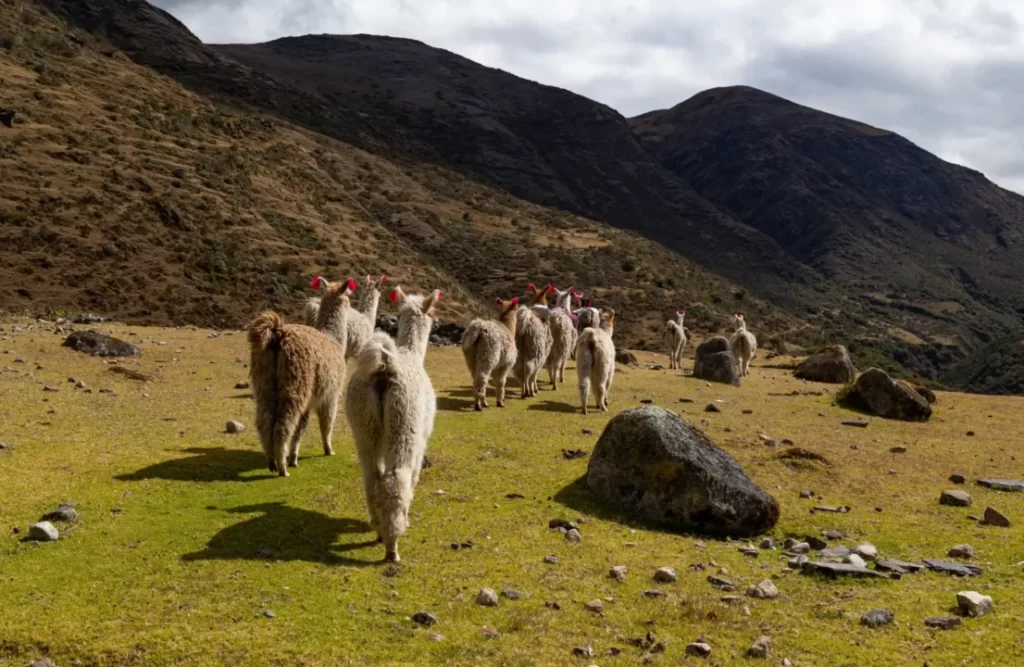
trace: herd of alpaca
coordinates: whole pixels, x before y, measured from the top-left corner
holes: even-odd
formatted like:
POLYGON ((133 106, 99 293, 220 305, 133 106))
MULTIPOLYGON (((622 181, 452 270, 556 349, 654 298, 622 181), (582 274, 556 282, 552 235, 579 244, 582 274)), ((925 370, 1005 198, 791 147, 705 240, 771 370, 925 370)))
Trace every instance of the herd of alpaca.
POLYGON ((331 437, 338 408, 344 394, 344 413, 353 433, 363 477, 370 524, 385 547, 386 560, 399 561, 398 540, 408 527, 408 514, 436 416, 436 396, 424 363, 436 306, 443 296, 438 289, 428 295, 407 294, 397 285, 387 297, 399 309, 397 337, 373 330, 384 276, 375 282, 370 275, 358 310, 351 306, 350 295, 358 288, 354 280, 332 283, 317 275, 310 286, 324 295, 306 303, 305 324, 284 324, 278 313, 264 312, 247 326, 251 358, 250 366, 257 430, 271 472, 287 478, 289 469, 297 466, 299 444, 314 408, 319 419, 324 455, 333 455, 331 437), (354 369, 346 384, 346 360, 354 359, 354 369))
MULTIPOLYGON (((317 275, 310 286, 323 295, 306 301, 303 324, 286 324, 276 312, 263 312, 247 326, 253 396, 256 408, 256 428, 270 471, 286 478, 298 462, 299 446, 313 411, 318 417, 324 456, 333 456, 332 433, 340 403, 351 428, 362 473, 370 524, 385 547, 385 560, 399 561, 398 540, 409 529, 409 512, 436 417, 436 395, 424 364, 436 308, 443 293, 407 294, 398 285, 389 292, 388 299, 398 309, 396 337, 374 329, 382 288, 388 277, 367 276, 357 307, 351 305, 351 295, 358 289, 354 279, 332 283, 317 275), (354 368, 346 383, 346 362, 354 359, 354 368)), ((581 410, 587 415, 591 392, 599 411, 608 411, 608 398, 615 372, 614 310, 597 308, 572 286, 565 290, 527 285, 530 305, 520 305, 520 298, 496 299, 497 319, 473 319, 462 336, 462 351, 472 379, 475 411, 487 409, 487 384, 493 385, 497 407, 504 407, 508 374, 520 381, 522 399, 537 396, 539 371, 546 369, 553 390, 557 390, 569 358, 575 358, 581 410)), ((737 329, 730 340, 740 375, 746 376, 757 348, 756 337, 748 331, 742 314, 736 314, 737 329)), ((684 327, 685 309, 666 323, 665 338, 672 369, 680 369, 689 331, 684 327)))

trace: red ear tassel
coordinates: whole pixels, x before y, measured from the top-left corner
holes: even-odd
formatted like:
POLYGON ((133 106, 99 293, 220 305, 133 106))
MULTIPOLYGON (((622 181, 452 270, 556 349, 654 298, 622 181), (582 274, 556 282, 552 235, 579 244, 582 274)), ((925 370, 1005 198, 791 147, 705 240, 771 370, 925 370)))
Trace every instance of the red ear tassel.
POLYGON ((495 301, 495 305, 500 306, 502 305, 502 301, 501 298, 496 298, 495 301))
POLYGON ((511 302, 512 302, 513 305, 518 305, 519 301, 519 299, 518 297, 514 297, 511 302))
POLYGON ((388 300, 393 303, 397 302, 399 298, 398 290, 394 289, 389 293, 388 300))
POLYGON ((529 283, 526 287, 527 291, 534 291, 535 289, 533 283, 529 283))
POLYGON ((379 282, 382 284, 386 282, 387 280, 387 276, 382 274, 379 282))
POLYGON ((351 278, 349 278, 347 282, 347 287, 349 291, 356 291, 357 287, 357 285, 355 281, 351 278))
POLYGON ((545 289, 549 293, 553 293, 555 292, 555 288, 550 284, 548 284, 545 289))
POLYGON ((322 279, 319 275, 313 277, 310 287, 315 290, 320 289, 320 283, 322 279))
POLYGON ((439 290, 437 290, 436 295, 436 301, 439 301, 443 299, 443 294, 444 293, 439 290))

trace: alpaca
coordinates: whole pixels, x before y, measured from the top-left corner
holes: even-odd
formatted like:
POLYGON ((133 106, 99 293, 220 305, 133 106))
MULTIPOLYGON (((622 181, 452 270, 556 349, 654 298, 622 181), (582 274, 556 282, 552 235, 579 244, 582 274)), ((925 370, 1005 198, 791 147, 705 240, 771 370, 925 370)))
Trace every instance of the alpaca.
POLYGON ((369 322, 371 331, 375 329, 377 320, 377 315, 381 293, 380 289, 387 281, 387 275, 381 275, 379 280, 375 281, 372 275, 366 275, 367 288, 361 294, 357 309, 369 322))
POLYGON ((306 300, 303 321, 308 326, 315 327, 320 307, 321 299, 318 297, 312 297, 306 300))
MULTIPOLYGON (((345 309, 325 318, 323 300, 321 298, 315 326, 319 330, 324 331, 343 344, 346 354, 346 361, 354 357, 370 337, 373 331, 373 327, 361 313, 352 308, 346 299, 345 309)), ((319 290, 325 289, 329 284, 324 278, 318 275, 314 277, 311 285, 312 289, 319 290)), ((357 287, 355 281, 349 278, 349 291, 355 291, 357 287)), ((307 314, 311 308, 307 301, 307 314)))
POLYGON ((467 366, 473 379, 473 385, 475 400, 475 410, 480 411, 488 406, 486 400, 486 389, 489 378, 493 381, 498 408, 504 407, 505 389, 507 376, 517 359, 516 341, 518 296, 508 301, 498 298, 495 302, 499 313, 497 321, 492 320, 474 319, 463 334, 462 347, 467 366))
POLYGON ((385 546, 386 561, 400 561, 397 542, 409 527, 409 509, 420 474, 429 439, 432 434, 436 412, 436 396, 429 377, 423 366, 436 304, 443 298, 439 290, 427 295, 406 295, 399 286, 390 293, 389 300, 399 306, 397 341, 383 332, 376 332, 359 353, 346 391, 345 413, 353 433, 362 472, 370 523, 385 546))
POLYGON ((559 382, 564 382, 564 369, 575 348, 578 335, 569 307, 570 301, 574 293, 574 287, 569 287, 566 291, 552 290, 556 297, 556 305, 550 312, 548 323, 552 337, 552 346, 545 365, 548 371, 553 390, 557 390, 559 382))
POLYGON ((757 347, 757 341, 755 335, 747 330, 743 314, 736 314, 737 328, 731 339, 732 350, 738 363, 741 376, 747 376, 749 371, 749 366, 756 353, 757 347))
MULTIPOLYGON (((251 355, 250 374, 256 407, 256 424, 261 443, 268 460, 268 469, 280 476, 288 477, 287 467, 297 467, 300 442, 308 423, 310 412, 315 409, 318 416, 324 455, 333 455, 332 432, 346 375, 344 340, 338 341, 326 333, 304 325, 286 325, 276 313, 264 312, 247 327, 251 355)), ((351 282, 329 284, 320 313, 321 318, 347 308, 351 282)))
POLYGON ((665 339, 669 349, 670 357, 670 369, 681 369, 683 355, 687 341, 686 329, 684 323, 686 313, 685 309, 677 311, 675 320, 666 322, 665 339))
POLYGON ((612 383, 615 367, 615 347, 612 339, 615 313, 613 309, 601 310, 601 321, 598 327, 589 327, 582 332, 577 343, 577 368, 579 392, 583 414, 587 414, 590 389, 593 384, 597 407, 602 411, 608 411, 608 396, 612 383))
POLYGON ((593 300, 583 301, 584 292, 576 292, 574 296, 579 307, 572 312, 577 318, 577 330, 580 332, 589 327, 598 327, 600 323, 600 314, 598 309, 593 306, 593 300))
POLYGON ((532 307, 521 306, 516 310, 517 319, 515 336, 517 352, 517 357, 514 367, 514 375, 521 383, 522 389, 521 398, 525 399, 538 393, 537 377, 540 371, 546 364, 553 342, 550 328, 541 313, 545 312, 550 315, 547 305, 547 295, 553 288, 549 285, 538 290, 531 283, 527 288, 528 293, 532 295, 534 303, 532 307))

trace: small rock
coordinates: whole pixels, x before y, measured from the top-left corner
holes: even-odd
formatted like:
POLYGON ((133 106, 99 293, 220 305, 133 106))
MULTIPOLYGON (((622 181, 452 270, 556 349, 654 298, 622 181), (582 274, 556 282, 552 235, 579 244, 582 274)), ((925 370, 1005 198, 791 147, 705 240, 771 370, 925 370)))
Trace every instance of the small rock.
POLYGON ((588 602, 583 607, 588 611, 595 613, 603 613, 604 609, 602 600, 598 599, 595 599, 588 602))
POLYGON ((30 526, 28 539, 43 542, 55 541, 59 539, 59 531, 48 521, 42 521, 30 526))
POLYGON ((276 618, 276 614, 271 610, 267 609, 263 611, 263 616, 270 619, 276 618))
POLYGON ((750 586, 746 592, 747 596, 757 599, 776 599, 779 595, 779 590, 771 580, 766 579, 755 586, 750 586))
POLYGON ((619 582, 624 582, 626 578, 628 570, 626 566, 622 565, 617 566, 613 566, 609 572, 609 576, 619 582))
POLYGON ((863 615, 860 620, 860 624, 872 628, 879 628, 890 624, 894 618, 894 614, 888 610, 876 609, 868 612, 863 615))
POLYGON ((759 545, 761 549, 770 550, 775 548, 775 543, 773 539, 769 538, 764 538, 759 545))
POLYGON ((861 556, 855 553, 850 553, 844 558, 844 562, 856 567, 862 568, 866 568, 867 563, 861 556))
POLYGON ((890 448, 890 453, 897 454, 902 454, 908 451, 906 447, 902 446, 895 446, 890 448))
POLYGON ((982 523, 986 525, 1001 527, 1010 527, 1010 522, 1007 517, 997 510, 991 507, 987 507, 985 511, 982 523))
POLYGON ((967 559, 973 559, 975 552, 972 546, 968 544, 961 544, 950 549, 947 555, 952 558, 967 559))
POLYGON ((522 599, 524 595, 522 592, 515 589, 506 589, 501 590, 501 596, 514 601, 522 599))
POLYGON ((695 642, 687 645, 685 649, 685 654, 688 656, 702 657, 703 658, 709 657, 712 651, 712 647, 708 644, 704 642, 695 642))
POLYGON ((643 592, 643 596, 651 598, 665 597, 666 595, 665 593, 657 589, 648 589, 643 592))
POLYGON ((712 403, 705 407, 704 411, 710 413, 720 413, 721 411, 719 407, 712 403))
POLYGON ((972 617, 979 617, 994 611, 993 598, 971 591, 957 593, 957 601, 959 609, 966 615, 972 617))
POLYGON ((226 425, 226 432, 230 434, 237 434, 241 433, 245 430, 245 426, 241 422, 235 421, 228 421, 226 425))
POLYGON ((42 389, 43 392, 57 392, 60 390, 56 387, 50 386, 44 386, 42 389))
POLYGON ((482 627, 481 632, 486 639, 494 639, 500 636, 500 633, 495 629, 487 627, 482 627))
POLYGON ((834 541, 844 539, 844 533, 838 530, 832 529, 824 532, 823 536, 828 540, 834 541))
POLYGON ((799 554, 789 559, 787 563, 788 567, 797 570, 802 569, 803 565, 809 561, 809 557, 803 554, 799 554))
POLYGON ((549 520, 549 529, 564 529, 567 531, 571 529, 578 529, 578 525, 574 522, 559 518, 549 520))
POLYGON ((852 576, 856 578, 887 578, 885 574, 857 566, 846 563, 836 563, 809 561, 802 566, 802 572, 806 574, 821 574, 830 578, 835 578, 839 576, 852 576))
POLYGON ((771 655, 772 642, 771 638, 767 636, 759 636, 748 649, 746 654, 748 658, 763 659, 767 658, 771 655))
POLYGON ((934 571, 962 577, 978 576, 982 574, 982 569, 978 566, 966 564, 949 563, 926 558, 923 562, 925 566, 934 571))
POLYGON ((247 381, 241 381, 234 384, 234 389, 238 390, 242 390, 250 388, 250 383, 247 381))
POLYGON ((787 552, 794 554, 805 554, 809 553, 811 549, 809 544, 806 542, 798 542, 793 544, 787 548, 787 552))
POLYGON ((86 387, 86 383, 85 385, 84 381, 78 380, 75 384, 75 388, 80 389, 85 389, 86 387))
POLYGON ((967 481, 963 475, 954 474, 949 477, 949 482, 956 484, 963 484, 967 481))
POLYGON ((558 557, 553 555, 549 555, 544 557, 543 561, 548 564, 557 564, 559 561, 558 557))
POLYGON ((480 590, 476 599, 476 603, 480 606, 489 607, 493 607, 498 605, 498 594, 492 589, 488 588, 484 588, 480 590))
POLYGON ((864 543, 853 548, 851 553, 858 555, 866 561, 874 561, 878 555, 878 551, 876 547, 869 543, 864 543))
POLYGON ((577 529, 573 528, 568 530, 565 535, 565 539, 571 543, 578 543, 581 539, 581 535, 577 529))
POLYGON ((813 498, 814 494, 813 491, 808 490, 804 490, 800 492, 800 498, 803 499, 809 499, 813 498))
POLYGON ((978 481, 979 485, 990 489, 1002 491, 1017 492, 1024 491, 1024 482, 1010 479, 983 479, 978 481))
POLYGON ((972 497, 966 491, 958 490, 948 490, 941 493, 939 501, 941 505, 964 507, 971 505, 973 501, 972 497))
POLYGON ((545 607, 552 609, 557 611, 561 609, 561 605, 557 602, 551 601, 545 601, 545 607))
POLYGON ((59 508, 46 514, 42 518, 43 521, 54 521, 52 520, 70 522, 77 520, 77 513, 74 507, 65 504, 60 506, 59 508))
POLYGON ((738 548, 738 551, 744 555, 749 557, 756 558, 759 556, 759 550, 751 545, 745 545, 738 548))
POLYGON ((582 429, 582 434, 585 435, 593 435, 593 431, 590 429, 582 429))
POLYGON ((720 601, 726 604, 734 605, 738 605, 742 603, 743 599, 741 596, 735 595, 727 595, 721 597, 720 601))
POLYGON ((672 568, 666 567, 662 567, 655 572, 653 577, 656 582, 661 583, 672 583, 677 581, 677 572, 672 568))
POLYGON ((730 581, 713 575, 709 575, 706 580, 716 589, 729 592, 737 590, 735 584, 730 581))
POLYGON ((820 551, 828 547, 828 543, 827 542, 815 536, 806 536, 804 541, 809 544, 812 550, 820 551))
POLYGON ((862 428, 868 428, 869 422, 862 420, 846 420, 841 422, 842 425, 855 427, 862 428))
POLYGON ((419 625, 426 626, 431 626, 437 623, 437 617, 433 613, 420 611, 414 614, 412 617, 413 622, 419 625))
POLYGON ((572 653, 573 657, 584 658, 591 658, 595 655, 592 647, 588 646, 578 647, 573 648, 572 653))
POLYGON ((947 617, 927 617, 924 622, 927 627, 935 628, 943 630, 952 630, 961 626, 962 622, 961 618, 953 616, 947 617))

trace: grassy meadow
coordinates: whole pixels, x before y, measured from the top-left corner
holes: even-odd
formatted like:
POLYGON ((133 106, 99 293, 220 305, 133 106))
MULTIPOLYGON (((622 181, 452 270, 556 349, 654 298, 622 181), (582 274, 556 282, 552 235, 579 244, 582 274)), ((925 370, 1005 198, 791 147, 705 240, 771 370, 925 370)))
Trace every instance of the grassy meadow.
POLYGON ((411 513, 412 527, 400 543, 402 563, 389 568, 367 527, 358 465, 343 415, 335 432, 336 457, 322 457, 315 423, 307 432, 298 468, 285 480, 269 474, 255 434, 250 393, 233 387, 247 378, 247 346, 241 333, 98 325, 142 347, 142 358, 117 364, 152 376, 134 381, 100 360, 62 348, 52 325, 10 319, 0 324, 0 579, 0 665, 26 665, 47 655, 58 665, 600 665, 700 663, 683 649, 701 635, 714 649, 706 665, 746 664, 745 650, 761 634, 774 640, 769 664, 886 666, 890 665, 1024 664, 1022 582, 1024 495, 985 490, 974 483, 986 476, 1021 478, 1024 399, 941 393, 929 424, 871 421, 865 430, 840 425, 853 414, 832 405, 836 387, 795 381, 780 359, 759 358, 742 388, 706 384, 675 371, 647 369, 668 358, 638 352, 641 368, 618 367, 608 414, 579 414, 572 363, 565 387, 475 414, 460 350, 431 348, 426 359, 440 402, 437 423, 411 513), (580 483, 588 458, 566 460, 562 449, 591 450, 611 416, 644 400, 669 408, 701 427, 781 503, 782 516, 771 537, 819 535, 826 529, 842 530, 848 547, 870 540, 887 558, 942 558, 953 545, 971 543, 984 574, 967 582, 929 571, 880 581, 833 581, 784 572, 782 549, 749 559, 736 549, 743 544, 672 533, 635 522, 598 503, 580 483), (950 614, 962 589, 993 596, 996 612, 948 632, 925 628, 924 617, 950 614), (771 577, 781 591, 779 599, 726 604, 705 579, 723 568, 740 590, 771 577), (69 500, 77 503, 78 522, 59 524, 61 540, 44 544, 23 541, 32 522, 69 500), (953 472, 967 476, 973 508, 940 507, 937 500, 953 472), (524 597, 484 609, 474 602, 481 587, 521 590, 524 597), (760 434, 812 450, 826 461, 786 460, 760 434), (1014 524, 1009 528, 984 527, 966 518, 989 505, 999 508, 1014 524), (877 607, 895 611, 894 624, 874 631, 858 624, 861 614, 877 607), (572 545, 547 524, 553 517, 580 521, 581 542, 572 545), (656 584, 651 575, 662 565, 677 569, 677 583, 656 584), (438 623, 425 629, 410 619, 420 611, 435 613, 438 623), (817 504, 851 506, 847 514, 811 513, 817 504), (630 569, 624 584, 607 576, 614 564, 630 569), (248 425, 239 436, 224 433, 228 419, 248 425), (593 599, 604 600, 603 616, 583 609, 593 599), (663 647, 636 646, 650 632, 663 647), (590 646, 594 657, 574 657, 573 648, 590 646), (642 594, 653 587, 668 595, 651 599, 642 594), (821 497, 800 499, 802 489, 821 497), (704 412, 715 401, 721 413, 704 412))

